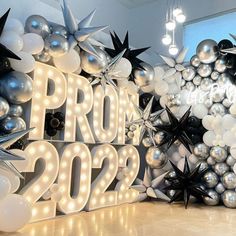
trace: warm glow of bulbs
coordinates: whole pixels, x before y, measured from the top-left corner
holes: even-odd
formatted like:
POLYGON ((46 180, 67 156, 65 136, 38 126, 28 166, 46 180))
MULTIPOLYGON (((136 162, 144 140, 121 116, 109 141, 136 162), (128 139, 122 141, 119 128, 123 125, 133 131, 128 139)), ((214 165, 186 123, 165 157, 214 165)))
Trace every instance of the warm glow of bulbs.
POLYGON ((179 23, 184 23, 186 19, 186 16, 182 13, 178 14, 176 17, 176 21, 179 23))
POLYGON ((170 21, 166 22, 166 29, 170 31, 174 30, 176 26, 176 22, 173 20, 168 20, 170 21))
POLYGON ((177 9, 176 7, 173 11, 173 16, 175 17, 180 14, 182 13, 182 9, 177 7, 177 9))
POLYGON ((171 44, 173 45, 170 45, 169 49, 169 53, 174 56, 178 54, 179 50, 177 46, 175 44, 171 44))
POLYGON ((170 45, 170 44, 172 40, 171 36, 169 34, 165 34, 162 39, 162 43, 165 45, 170 45))

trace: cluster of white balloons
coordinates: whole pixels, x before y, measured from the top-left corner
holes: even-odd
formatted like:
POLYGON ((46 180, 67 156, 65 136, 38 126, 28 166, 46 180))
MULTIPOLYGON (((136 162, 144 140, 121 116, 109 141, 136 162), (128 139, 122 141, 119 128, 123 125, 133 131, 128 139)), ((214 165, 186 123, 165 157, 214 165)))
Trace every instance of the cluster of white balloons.
POLYGON ((34 54, 38 54, 39 53, 43 50, 44 46, 44 42, 41 36, 38 35, 33 33, 24 33, 24 27, 22 23, 18 20, 13 18, 9 18, 7 21, 0 39, 0 42, 5 46, 12 51, 18 56, 22 59, 21 60, 9 59, 10 61, 11 67, 16 71, 22 72, 25 73, 29 73, 33 71, 35 66, 35 60, 33 56, 34 54))

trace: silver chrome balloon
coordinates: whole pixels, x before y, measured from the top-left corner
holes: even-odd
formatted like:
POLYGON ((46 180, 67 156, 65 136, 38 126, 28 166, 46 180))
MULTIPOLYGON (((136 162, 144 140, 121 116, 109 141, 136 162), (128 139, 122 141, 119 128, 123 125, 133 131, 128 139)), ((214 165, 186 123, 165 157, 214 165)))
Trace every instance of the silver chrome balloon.
POLYGON ((218 183, 215 188, 216 192, 220 194, 222 194, 225 190, 225 188, 222 183, 218 183))
POLYGON ((211 79, 216 81, 218 79, 220 75, 220 73, 216 71, 213 71, 211 74, 211 79))
POLYGON ((217 81, 217 85, 218 84, 220 88, 225 88, 225 90, 227 86, 231 86, 233 84, 232 81, 232 77, 231 75, 227 73, 224 73, 220 75, 217 81))
POLYGON ((223 162, 225 161, 227 157, 227 153, 225 149, 224 148, 219 146, 214 146, 216 147, 212 147, 210 151, 210 156, 217 162, 223 162))
POLYGON ((214 170, 217 175, 222 176, 229 170, 229 166, 225 163, 224 162, 222 163, 216 163, 215 167, 214 165, 214 170))
POLYGON ((130 139, 132 139, 134 136, 134 132, 132 131, 130 131, 127 133, 127 137, 130 139))
POLYGON ((155 74, 154 71, 153 67, 147 63, 142 62, 141 65, 144 69, 140 68, 136 68, 133 73, 134 75, 136 85, 140 87, 144 87, 148 86, 153 82, 155 74))
POLYGON ((9 110, 9 105, 8 103, 4 98, 0 97, 0 120, 4 119, 8 114, 9 110))
POLYGON ((212 72, 212 69, 211 65, 207 64, 202 64, 198 67, 197 71, 200 76, 204 78, 208 77, 210 76, 212 72))
POLYGON ((51 34, 45 38, 45 51, 49 53, 50 56, 55 57, 60 57, 66 54, 69 50, 69 44, 67 40, 67 39, 60 35, 55 34, 51 34))
POLYGON ((25 23, 25 31, 28 33, 34 33, 39 35, 43 37, 44 38, 48 36, 50 32, 50 28, 48 23, 46 19, 43 17, 39 15, 32 15, 28 17, 25 23))
POLYGON ((21 105, 11 105, 10 108, 8 115, 11 117, 20 117, 23 113, 23 109, 21 105))
POLYGON ((217 59, 215 63, 215 70, 219 72, 220 73, 224 73, 225 72, 227 68, 226 63, 226 61, 224 57, 220 57, 222 58, 217 59))
POLYGON ((163 121, 160 119, 156 119, 153 123, 154 126, 163 125, 163 121))
POLYGON ((199 67, 201 63, 200 60, 197 55, 196 55, 192 56, 192 58, 190 60, 191 65, 194 67, 199 67))
POLYGON ((193 80, 193 84, 197 86, 199 86, 201 82, 202 78, 201 76, 197 75, 196 75, 193 80))
POLYGON ((200 144, 196 144, 194 147, 193 153, 200 159, 206 159, 209 155, 209 151, 210 151, 208 146, 207 145, 203 143, 198 143, 200 144))
POLYGON ((194 91, 195 89, 195 85, 191 82, 187 82, 185 86, 188 91, 194 91))
POLYGON ((8 117, 6 118, 2 121, 0 126, 2 131, 7 134, 19 131, 24 130, 26 129, 26 125, 24 120, 22 118, 18 117, 8 117))
POLYGON ((49 62, 51 58, 50 54, 44 50, 38 54, 34 56, 36 60, 44 63, 49 62))
POLYGON ((55 25, 53 26, 52 27, 52 31, 51 33, 56 35, 60 35, 64 37, 64 38, 68 38, 68 32, 66 28, 64 26, 60 25, 55 25))
POLYGON ((215 103, 222 102, 224 100, 225 96, 225 90, 213 85, 209 95, 213 102, 217 102, 215 103))
POLYGON ((19 104, 24 103, 30 100, 32 96, 32 94, 33 86, 31 77, 26 74, 19 72, 14 71, 9 73, 8 73, 3 76, 0 81, 0 94, 10 102, 10 103, 15 104, 19 104))
POLYGON ((100 49, 101 48, 96 48, 96 53, 97 51, 98 56, 94 56, 94 55, 89 53, 85 51, 81 51, 80 55, 81 59, 81 68, 86 72, 90 74, 98 74, 103 71, 103 69, 107 66, 108 62, 107 59, 106 52, 100 49))
POLYGON ((163 141, 163 140, 165 137, 165 133, 161 131, 160 131, 156 133, 154 137, 154 140, 157 145, 160 145, 163 141))
POLYGON ((207 163, 212 166, 216 164, 216 162, 210 155, 207 159, 207 163))
POLYGON ((217 174, 211 171, 208 171, 203 177, 204 180, 206 185, 208 188, 212 188, 216 186, 218 183, 218 176, 216 175, 217 174))
POLYGON ((208 64, 213 62, 216 61, 217 58, 219 54, 219 50, 217 42, 214 42, 216 41, 210 39, 206 39, 199 43, 196 50, 196 54, 201 62, 204 63, 208 64))
POLYGON ((166 164, 168 160, 167 156, 158 148, 156 147, 150 147, 147 152, 145 158, 147 163, 151 168, 158 169, 163 168, 166 164))
POLYGON ((182 76, 184 80, 189 81, 193 80, 194 76, 195 78, 196 73, 195 69, 192 67, 190 66, 188 67, 184 70, 182 72, 182 76))
POLYGON ((200 86, 201 90, 205 91, 209 91, 211 89, 213 82, 210 78, 205 78, 203 79, 202 80, 200 86))
POLYGON ((217 115, 224 116, 226 114, 226 110, 224 106, 220 103, 216 103, 214 104, 213 104, 209 111, 210 114, 215 116, 217 115))
POLYGON ((209 167, 207 162, 205 161, 200 160, 200 161, 197 162, 197 166, 200 165, 199 171, 201 171, 208 168, 209 167))
POLYGON ((145 145, 143 146, 147 148, 153 146, 153 142, 151 138, 147 137, 143 139, 142 142, 142 144, 145 145))
POLYGON ((205 196, 204 195, 203 200, 205 204, 210 206, 214 206, 218 205, 220 201, 220 197, 218 193, 216 191, 212 190, 207 190, 207 192, 210 197, 207 197, 205 196))
POLYGON ((222 199, 225 206, 229 208, 236 208, 236 192, 231 190, 229 190, 225 191, 222 195, 222 199))
POLYGON ((222 182, 225 188, 228 189, 235 189, 236 187, 236 174, 232 172, 228 172, 224 174, 222 178, 222 182))
POLYGON ((236 159, 234 158, 230 155, 229 155, 226 160, 227 165, 231 166, 232 168, 236 162, 236 159))

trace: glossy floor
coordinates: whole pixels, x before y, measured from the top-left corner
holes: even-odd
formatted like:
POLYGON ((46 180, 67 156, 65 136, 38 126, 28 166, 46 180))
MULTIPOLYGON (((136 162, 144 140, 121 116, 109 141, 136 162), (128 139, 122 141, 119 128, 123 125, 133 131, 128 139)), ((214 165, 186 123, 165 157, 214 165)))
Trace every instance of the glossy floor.
POLYGON ((66 216, 51 220, 28 225, 18 233, 14 234, 5 234, 3 235, 20 236, 104 236, 174 236, 178 235, 185 236, 216 236, 220 235, 227 236, 231 236, 236 235, 236 210, 229 209, 221 207, 190 206, 186 211, 182 205, 170 205, 166 204, 149 202, 150 203, 139 203, 98 210, 88 213, 84 212, 74 215, 66 216))

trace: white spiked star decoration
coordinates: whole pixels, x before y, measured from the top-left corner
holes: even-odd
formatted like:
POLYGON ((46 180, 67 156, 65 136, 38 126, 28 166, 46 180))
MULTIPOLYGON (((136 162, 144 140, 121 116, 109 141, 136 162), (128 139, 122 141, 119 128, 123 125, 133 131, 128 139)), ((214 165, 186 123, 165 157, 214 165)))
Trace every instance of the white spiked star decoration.
POLYGON ((133 104, 140 118, 131 122, 130 122, 126 125, 138 125, 141 127, 140 136, 140 143, 143 138, 146 132, 147 132, 152 141, 154 146, 156 146, 156 144, 154 140, 154 134, 153 134, 156 130, 156 128, 154 126, 155 121, 156 121, 164 110, 164 109, 156 111, 157 112, 151 113, 151 112, 154 96, 153 96, 148 103, 144 110, 139 107, 135 104, 133 104))
POLYGON ((19 131, 17 132, 2 136, 0 136, 0 168, 6 169, 18 176, 18 177, 23 178, 23 177, 10 161, 15 160, 23 160, 25 159, 5 149, 9 147, 19 139, 31 131, 33 129, 29 129, 27 130, 19 131))
POLYGON ((163 79, 173 76, 175 77, 176 82, 179 87, 181 86, 182 74, 181 72, 186 69, 185 68, 183 65, 184 60, 188 50, 189 49, 183 48, 180 52, 176 58, 167 57, 162 55, 160 55, 160 56, 166 64, 170 67, 165 73, 163 77, 163 79))
POLYGON ((103 46, 102 44, 91 37, 91 36, 100 31, 104 30, 108 26, 90 27, 90 25, 92 20, 95 13, 95 10, 93 11, 86 17, 78 23, 76 22, 78 22, 69 6, 66 2, 66 0, 63 0, 63 6, 61 6, 63 14, 65 26, 68 31, 69 35, 69 39, 70 48, 74 47, 78 44, 80 48, 94 55, 98 56, 96 49, 92 46, 103 46))
POLYGON ((104 92, 105 90, 106 83, 107 84, 114 86, 116 89, 117 87, 115 83, 114 83, 113 79, 119 78, 119 71, 114 70, 116 66, 120 61, 124 54, 126 50, 124 50, 115 57, 111 59, 111 60, 106 67, 103 68, 102 72, 98 73, 100 74, 95 74, 92 76, 96 77, 91 83, 91 85, 95 85, 100 83, 102 85, 104 92))
POLYGON ((143 180, 142 180, 138 178, 134 181, 138 184, 130 187, 136 190, 140 193, 137 199, 137 201, 143 201, 149 197, 152 198, 159 199, 167 201, 171 200, 170 199, 170 198, 160 190, 159 191, 158 186, 163 182, 164 178, 168 172, 166 172, 163 174, 154 179, 152 179, 151 171, 150 167, 147 167, 146 166, 143 180))

